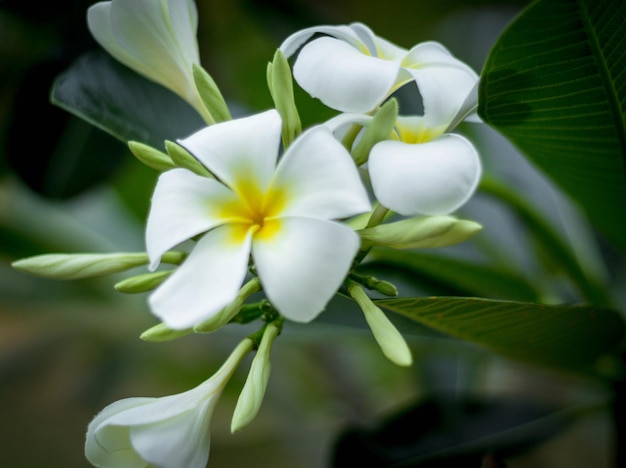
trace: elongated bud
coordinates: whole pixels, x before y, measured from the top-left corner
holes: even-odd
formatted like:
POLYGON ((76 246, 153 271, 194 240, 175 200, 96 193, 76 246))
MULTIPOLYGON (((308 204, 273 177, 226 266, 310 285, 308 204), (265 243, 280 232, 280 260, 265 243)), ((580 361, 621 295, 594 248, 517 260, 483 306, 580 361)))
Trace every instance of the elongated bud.
POLYGON ((129 141, 128 144, 130 150, 135 157, 144 164, 158 171, 165 171, 174 168, 175 165, 170 156, 152 147, 136 141, 129 141))
POLYGON ((173 330, 168 327, 163 323, 159 323, 161 324, 156 325, 145 331, 140 335, 140 339, 150 342, 161 342, 170 341, 192 333, 194 329, 173 330))
POLYGON ((175 165, 189 170, 200 176, 209 177, 213 177, 209 170, 205 167, 192 155, 182 146, 172 141, 166 140, 165 142, 165 146, 168 153, 175 165))
POLYGON ((460 243, 472 237, 483 228, 480 224, 471 221, 458 219, 451 216, 423 216, 380 225, 370 228, 363 229, 359 231, 363 248, 382 246, 399 249, 420 248, 435 248, 448 246, 460 243))
POLYGON ((287 60, 281 51, 277 48, 272 62, 268 64, 267 71, 267 78, 268 86, 276 108, 281 116, 283 122, 282 135, 283 146, 287 148, 291 143, 302 131, 300 118, 295 103, 293 91, 293 80, 290 67, 287 60))
MULTIPOLYGON (((146 253, 119 253, 105 254, 83 253, 81 254, 46 254, 18 260, 12 263, 13 268, 40 277, 68 280, 96 277, 125 271, 135 267, 148 264, 149 260, 146 253)), ((168 252, 163 257, 163 261, 169 263, 177 263, 183 260, 183 254, 176 252, 168 252)))
POLYGON ((383 353, 390 360, 400 366, 410 366, 412 363, 412 357, 411 352, 406 342, 397 329, 386 316, 380 308, 375 305, 360 286, 354 282, 350 282, 348 288, 348 292, 361 308, 373 334, 383 353))
POLYGON ((274 340, 280 332, 280 325, 273 321, 267 325, 263 334, 262 340, 256 355, 253 360, 250 371, 236 405, 231 424, 231 432, 236 432, 242 429, 250 423, 257 414, 262 404, 270 374, 271 369, 270 354, 272 344, 274 340))
POLYGON ((229 120, 232 118, 227 105, 216 83, 206 70, 198 64, 193 64, 193 77, 195 85, 202 102, 210 116, 210 121, 206 123, 217 123, 229 120))
POLYGON ((114 288, 118 291, 125 293, 132 294, 141 293, 153 290, 161 284, 173 271, 160 271, 158 272, 150 273, 134 276, 121 281, 115 284, 114 288))
POLYGON ((398 114, 398 105, 396 99, 392 99, 381 106, 363 132, 361 138, 352 152, 353 159, 358 166, 367 162, 371 150, 374 145, 379 142, 388 139, 394 127, 398 114))
POLYGON ((261 290, 261 285, 259 280, 255 277, 243 286, 240 290, 234 301, 212 317, 198 324, 194 327, 194 331, 201 333, 210 333, 215 331, 227 323, 238 314, 248 297, 254 293, 261 290))

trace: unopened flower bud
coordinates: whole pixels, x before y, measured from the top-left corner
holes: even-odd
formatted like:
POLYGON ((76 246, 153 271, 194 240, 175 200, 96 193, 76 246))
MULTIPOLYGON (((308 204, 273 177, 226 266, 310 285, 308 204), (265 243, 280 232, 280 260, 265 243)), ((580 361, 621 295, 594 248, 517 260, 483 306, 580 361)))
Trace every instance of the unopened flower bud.
POLYGON ((132 294, 141 293, 153 290, 161 284, 173 271, 160 271, 158 272, 143 274, 131 277, 114 284, 114 288, 118 291, 125 293, 132 294))
POLYGON ((144 164, 158 171, 165 171, 174 168, 175 165, 170 156, 152 147, 142 143, 134 141, 129 141, 128 144, 130 150, 135 157, 144 164))
POLYGON ((189 334, 193 332, 193 329, 173 330, 168 327, 163 323, 154 326, 145 331, 140 335, 140 339, 150 342, 163 342, 173 340, 189 334))

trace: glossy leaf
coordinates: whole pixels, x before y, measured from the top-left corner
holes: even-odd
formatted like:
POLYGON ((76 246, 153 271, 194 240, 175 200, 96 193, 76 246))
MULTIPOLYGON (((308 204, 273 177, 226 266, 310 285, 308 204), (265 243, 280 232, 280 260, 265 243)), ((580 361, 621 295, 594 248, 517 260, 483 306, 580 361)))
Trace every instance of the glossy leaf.
MULTIPOLYGON (((540 300, 538 292, 521 276, 498 268, 472 263, 462 259, 422 252, 406 252, 388 249, 376 249, 368 257, 370 261, 365 265, 368 270, 372 269, 376 272, 382 270, 396 276, 406 277, 413 285, 423 288, 427 294, 466 296, 478 296, 499 299, 515 300, 535 302, 540 300)), ((387 276, 381 273, 380 277, 387 276)))
POLYGON ((584 208, 591 220, 619 248, 626 251, 626 181, 625 168, 626 146, 626 41, 626 3, 621 0, 539 0, 526 9, 503 33, 491 51, 483 71, 479 91, 479 114, 483 120, 501 132, 584 208))
POLYGON ((539 304, 471 298, 432 297, 377 300, 377 305, 452 336, 482 345, 507 356, 551 367, 592 373, 601 372, 602 358, 613 351, 624 337, 624 322, 616 312, 606 309, 584 306, 543 305, 539 304))
POLYGON ((205 125, 202 119, 191 106, 170 91, 144 78, 118 63, 104 52, 98 50, 83 55, 67 70, 56 78, 52 93, 52 102, 125 142, 133 140, 158 148, 163 148, 165 139, 174 140, 187 136, 205 125))

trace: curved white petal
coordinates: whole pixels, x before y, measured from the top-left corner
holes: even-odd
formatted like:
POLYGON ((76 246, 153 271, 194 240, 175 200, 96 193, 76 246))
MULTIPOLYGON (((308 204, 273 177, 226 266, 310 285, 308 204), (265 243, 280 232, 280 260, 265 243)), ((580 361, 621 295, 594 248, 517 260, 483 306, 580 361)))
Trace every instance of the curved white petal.
POLYGON ((178 94, 196 107, 200 106, 192 75, 192 64, 200 62, 195 36, 197 28, 197 11, 192 0, 136 0, 132 1, 114 0, 110 2, 99 2, 88 10, 87 18, 89 28, 96 41, 116 59, 150 79, 157 82, 178 94))
POLYGON ((329 107, 345 112, 369 112, 386 97, 394 85, 400 69, 399 62, 385 60, 367 55, 346 42, 328 37, 323 37, 314 40, 303 47, 293 67, 294 77, 300 86, 312 96, 318 98, 329 107))
POLYGON ((151 269, 155 269, 158 265, 161 257, 167 250, 195 236, 227 221, 220 211, 211 207, 219 207, 219 202, 225 202, 235 198, 234 194, 224 186, 215 180, 199 176, 185 169, 174 169, 163 173, 159 178, 152 199, 151 207, 147 222, 146 235, 146 243, 151 269))
POLYGON ((132 468, 144 468, 146 464, 145 460, 139 456, 134 449, 130 440, 130 429, 126 427, 110 427, 106 421, 111 417, 138 406, 149 404, 155 399, 151 398, 128 398, 111 404, 101 411, 88 425, 85 447, 85 457, 95 466, 122 466, 132 468))
POLYGON ((240 192, 244 189, 241 185, 255 184, 257 189, 264 192, 270 183, 276 164, 280 140, 282 123, 277 110, 271 110, 248 117, 229 121, 207 127, 178 142, 195 156, 215 175, 234 190, 240 192))
POLYGON ((369 171, 375 195, 383 205, 403 215, 426 214, 432 215, 450 213, 464 204, 473 193, 480 179, 481 167, 478 153, 468 140, 458 135, 447 134, 429 142, 418 144, 408 144, 398 141, 384 141, 374 146, 369 159, 369 171))
POLYGON ((323 126, 318 126, 304 133, 290 146, 277 167, 271 190, 281 192, 286 200, 286 205, 279 216, 296 215, 326 219, 334 219, 343 218, 371 210, 368 197, 352 158, 346 150, 333 136, 330 130, 323 126))
POLYGON ((334 37, 347 42, 358 48, 362 46, 367 48, 357 33, 352 27, 343 25, 338 26, 324 25, 304 29, 296 32, 291 35, 284 40, 280 47, 281 52, 288 58, 296 52, 299 48, 316 34, 322 34, 334 37))
POLYGON ((235 299, 246 274, 250 251, 251 231, 239 225, 228 224, 216 228, 202 237, 184 263, 150 296, 149 301, 152 311, 171 329, 184 329, 189 328, 211 317, 235 299))
POLYGON ((321 312, 340 286, 347 274, 359 246, 359 236, 350 229, 338 223, 317 219, 298 217, 287 217, 279 220, 280 225, 272 236, 255 236, 253 243, 253 255, 263 288, 271 302, 283 316, 291 320, 299 322, 310 322, 321 312))
POLYGON ((404 69, 414 77, 422 97, 424 108, 424 117, 429 126, 447 126, 459 111, 477 83, 478 75, 466 64, 452 56, 446 48, 435 42, 426 42, 417 45, 411 50, 403 62, 404 69))

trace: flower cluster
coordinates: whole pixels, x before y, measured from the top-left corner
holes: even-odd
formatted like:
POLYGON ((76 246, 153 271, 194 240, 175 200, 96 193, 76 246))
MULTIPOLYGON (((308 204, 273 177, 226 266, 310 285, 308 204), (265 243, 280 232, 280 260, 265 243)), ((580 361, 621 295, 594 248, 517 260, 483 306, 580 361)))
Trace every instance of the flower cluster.
POLYGON ((144 264, 152 271, 117 283, 116 288, 127 292, 150 291, 149 308, 162 322, 142 334, 144 340, 164 341, 195 332, 210 333, 229 323, 262 322, 259 332, 245 339, 215 375, 191 391, 162 398, 131 398, 109 405, 89 424, 85 455, 96 466, 204 467, 209 456, 209 418, 226 383, 247 352, 258 350, 234 414, 232 428, 234 432, 248 424, 259 410, 269 375, 269 356, 272 342, 280 334, 284 320, 310 323, 339 291, 349 296, 360 306, 383 353, 398 365, 411 365, 411 350, 395 327, 364 291, 364 287, 390 296, 398 293, 392 284, 354 272, 373 246, 401 249, 447 246, 464 241, 481 229, 476 223, 449 216, 471 197, 482 173, 478 154, 471 142, 452 131, 463 119, 475 120, 477 75, 438 43, 425 42, 407 51, 376 35, 365 25, 356 23, 346 26, 320 26, 296 32, 282 43, 268 69, 268 87, 277 108, 233 120, 218 87, 200 65, 196 39, 197 13, 192 0, 114 0, 93 5, 88 12, 88 25, 94 37, 112 56, 137 72, 175 92, 197 110, 208 124, 204 129, 166 145, 167 153, 138 142, 128 142, 132 151, 141 161, 162 172, 155 187, 146 230, 146 254, 48 255, 16 261, 14 267, 36 274, 68 279, 122 271, 144 264), (293 61, 293 76, 300 87, 339 113, 335 118, 302 131, 293 95, 290 57, 293 61), (414 99, 422 101, 423 115, 399 115, 393 93, 402 86, 414 87, 414 99), (177 265, 173 270, 155 271, 162 262, 177 265), (264 299, 251 303, 250 295, 262 291, 264 299))

